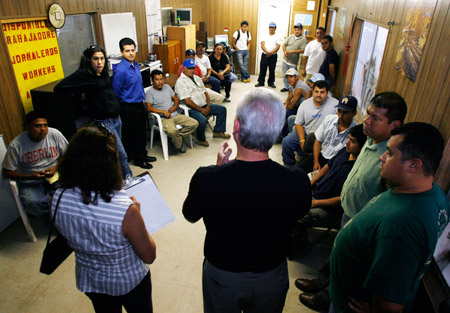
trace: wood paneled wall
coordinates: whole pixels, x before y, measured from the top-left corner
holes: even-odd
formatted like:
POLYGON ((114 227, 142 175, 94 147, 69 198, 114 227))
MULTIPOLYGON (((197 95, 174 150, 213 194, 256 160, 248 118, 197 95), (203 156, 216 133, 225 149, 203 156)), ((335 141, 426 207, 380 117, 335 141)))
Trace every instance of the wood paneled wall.
MULTIPOLYGON (((450 0, 438 0, 422 58, 416 82, 412 82, 395 69, 395 60, 399 47, 400 39, 405 22, 408 0, 331 0, 330 5, 340 8, 346 7, 347 9, 344 39, 334 36, 334 46, 340 57, 340 61, 336 91, 336 95, 340 96, 349 91, 344 88, 344 78, 342 72, 351 19, 353 12, 357 12, 358 17, 387 27, 388 22, 394 21, 394 25, 391 27, 384 55, 376 92, 389 91, 396 91, 404 97, 408 106, 407 121, 421 121, 431 123, 439 129, 446 140, 450 138, 450 89, 449 78, 450 58, 448 57, 450 32, 450 0)), ((357 46, 353 45, 349 53, 356 53, 357 46)), ((353 68, 347 68, 347 75, 351 74, 353 68)))
MULTIPOLYGON (((148 54, 147 31, 145 11, 145 0, 135 0, 131 1, 117 0, 57 0, 67 15, 85 13, 95 13, 94 20, 96 31, 98 44, 103 45, 103 36, 101 31, 100 16, 102 14, 128 12, 132 12, 136 20, 137 36, 138 44, 141 48, 136 60, 140 62, 146 59, 148 54)), ((5 135, 5 140, 7 144, 23 130, 24 111, 9 56, 8 49, 4 40, 3 34, 0 34, 0 48, 2 52, 0 55, 0 77, 1 81, 0 94, 0 132, 5 135)), ((0 20, 17 19, 28 17, 38 17, 47 16, 48 6, 55 1, 51 0, 2 0, 0 3, 0 20)))

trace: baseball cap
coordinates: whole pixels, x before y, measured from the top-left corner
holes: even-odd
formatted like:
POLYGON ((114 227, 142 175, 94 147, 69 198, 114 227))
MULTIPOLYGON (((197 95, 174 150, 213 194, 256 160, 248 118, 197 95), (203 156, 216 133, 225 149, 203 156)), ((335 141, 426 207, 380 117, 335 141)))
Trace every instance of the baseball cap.
POLYGON ((183 66, 184 67, 190 68, 195 67, 195 61, 191 59, 186 59, 185 61, 184 59, 183 66))
POLYGON ((346 111, 352 111, 356 110, 356 109, 358 102, 356 98, 350 95, 346 95, 340 99, 338 104, 336 107, 336 108, 340 108, 346 111))
POLYGON ((197 53, 192 49, 188 49, 187 51, 186 49, 185 56, 195 55, 197 53))
POLYGON ((297 76, 299 75, 297 71, 298 70, 296 70, 292 68, 290 68, 285 74, 285 76, 292 76, 297 75, 297 76))
POLYGON ((270 27, 276 28, 277 27, 275 22, 270 22, 269 24, 269 28, 270 27))
POLYGON ((204 48, 205 46, 205 44, 203 42, 199 41, 198 43, 197 41, 196 47, 198 47, 202 45, 204 48))
POLYGON ((294 28, 303 28, 303 25, 300 23, 298 23, 294 25, 294 28))
POLYGON ((317 74, 313 74, 308 80, 314 83, 317 81, 321 80, 325 80, 325 79, 324 75, 320 73, 315 73, 317 74))

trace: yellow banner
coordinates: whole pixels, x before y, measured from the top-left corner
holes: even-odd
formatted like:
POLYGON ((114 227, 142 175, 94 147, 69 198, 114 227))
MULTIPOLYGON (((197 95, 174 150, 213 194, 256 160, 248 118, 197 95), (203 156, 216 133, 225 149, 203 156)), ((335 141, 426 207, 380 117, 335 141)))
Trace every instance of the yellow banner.
POLYGON ((9 51, 10 56, 24 107, 26 113, 33 110, 30 92, 31 89, 44 85, 64 77, 63 69, 55 29, 49 25, 46 20, 36 20, 34 21, 17 21, 9 23, 6 22, 2 24, 2 28, 9 51))

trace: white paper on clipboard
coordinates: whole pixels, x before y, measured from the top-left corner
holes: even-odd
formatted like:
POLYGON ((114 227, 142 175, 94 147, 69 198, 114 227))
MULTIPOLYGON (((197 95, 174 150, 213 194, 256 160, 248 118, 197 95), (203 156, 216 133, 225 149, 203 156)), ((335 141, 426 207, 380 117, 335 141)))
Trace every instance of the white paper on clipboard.
POLYGON ((147 231, 152 234, 163 227, 175 220, 175 218, 156 186, 150 175, 148 173, 141 177, 145 180, 144 181, 133 186, 126 190, 128 196, 134 196, 139 203, 140 201, 140 211, 144 221, 147 231))

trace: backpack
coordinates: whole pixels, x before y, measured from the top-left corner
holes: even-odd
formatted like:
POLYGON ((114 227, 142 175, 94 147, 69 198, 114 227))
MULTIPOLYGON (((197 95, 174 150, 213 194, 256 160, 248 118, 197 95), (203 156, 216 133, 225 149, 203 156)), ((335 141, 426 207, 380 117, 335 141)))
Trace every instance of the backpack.
MULTIPOLYGON (((240 37, 240 32, 241 34, 240 29, 237 31, 238 33, 236 40, 236 43, 238 41, 240 37)), ((249 39, 249 31, 245 32, 247 33, 247 43, 249 39)))

